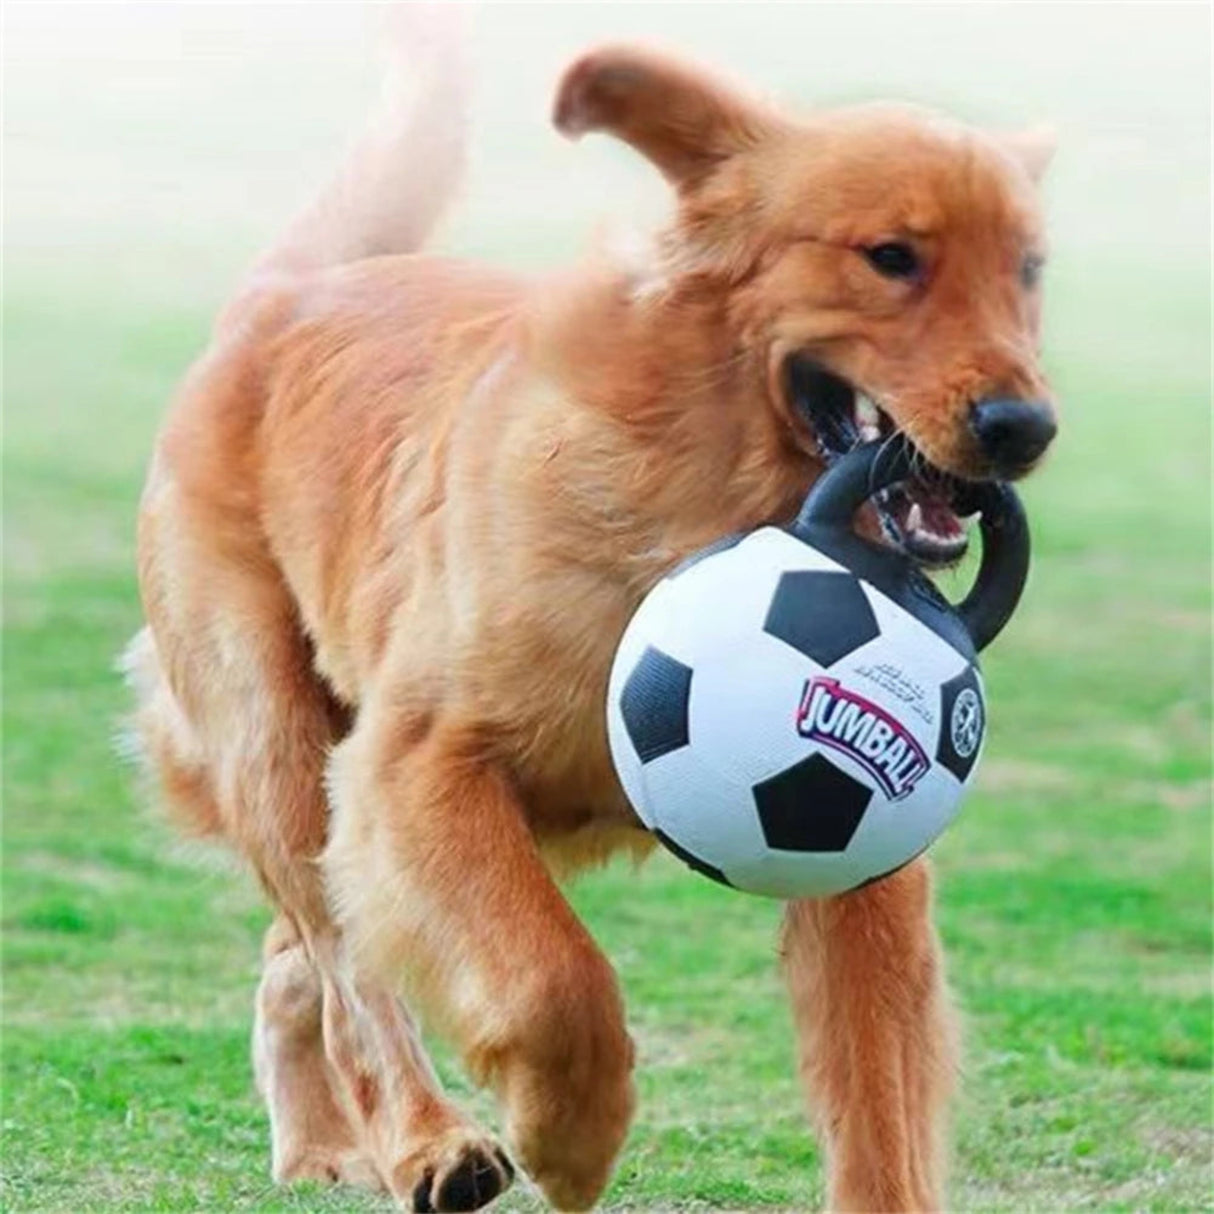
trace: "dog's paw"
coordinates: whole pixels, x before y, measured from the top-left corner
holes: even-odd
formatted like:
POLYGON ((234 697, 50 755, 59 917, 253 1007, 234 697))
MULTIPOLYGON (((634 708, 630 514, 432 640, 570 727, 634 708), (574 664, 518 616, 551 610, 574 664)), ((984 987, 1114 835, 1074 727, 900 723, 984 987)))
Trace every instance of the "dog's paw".
POLYGON ((460 1129, 448 1133, 414 1152, 394 1169, 392 1189, 405 1207, 422 1214, 476 1210, 486 1205, 506 1190, 514 1179, 514 1169, 502 1148, 489 1137, 471 1129, 460 1129))

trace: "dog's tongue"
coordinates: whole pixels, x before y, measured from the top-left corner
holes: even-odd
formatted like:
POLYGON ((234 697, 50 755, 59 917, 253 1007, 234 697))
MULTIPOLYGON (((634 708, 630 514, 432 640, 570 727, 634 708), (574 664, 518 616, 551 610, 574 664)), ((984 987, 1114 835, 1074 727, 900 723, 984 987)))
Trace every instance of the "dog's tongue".
POLYGON ((893 512, 903 538, 903 545, 912 556, 933 563, 947 563, 959 559, 964 553, 968 543, 964 525, 946 498, 921 481, 913 480, 902 485, 892 504, 893 512))

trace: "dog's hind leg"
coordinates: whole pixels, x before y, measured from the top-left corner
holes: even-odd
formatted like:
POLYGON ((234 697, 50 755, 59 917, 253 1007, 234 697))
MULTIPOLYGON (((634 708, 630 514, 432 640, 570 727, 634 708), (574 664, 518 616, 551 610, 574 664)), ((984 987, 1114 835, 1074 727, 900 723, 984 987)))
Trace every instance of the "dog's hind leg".
POLYGON ((340 1180, 380 1188, 379 1176, 333 1092, 333 1077, 324 1053, 322 987, 318 972, 289 919, 278 918, 266 934, 262 977, 256 994, 252 1052, 256 1084, 267 1104, 271 1126, 273 1176, 280 1182, 301 1179, 340 1180))
MULTIPOLYGON (((233 690, 219 679, 224 664, 206 660, 199 666, 194 656, 209 649, 217 622, 189 613, 198 631, 193 646, 182 645, 175 625, 186 605, 162 603, 156 615, 177 675, 180 694, 172 689, 151 628, 145 628, 129 646, 122 665, 138 701, 132 731, 144 764, 159 787, 161 802, 175 824, 191 837, 233 843, 258 867, 275 903, 295 904, 296 913, 316 919, 323 901, 315 888, 299 899, 278 896, 277 890, 291 890, 294 882, 282 879, 281 871, 293 862, 307 865, 306 853, 320 843, 302 835, 280 843, 276 882, 265 880, 264 849, 251 845, 248 815, 265 812, 271 786, 252 782, 250 765, 241 753, 253 738, 248 727, 265 708, 233 696, 230 727, 221 731, 204 710, 207 701, 233 690)), ((282 912, 267 933, 263 956, 263 973, 256 996, 252 1050, 255 1074, 270 1115, 273 1176, 281 1182, 303 1178, 374 1180, 350 1122, 334 1096, 321 1035, 321 986, 318 972, 302 942, 294 916, 282 912)), ((157 561, 149 572, 156 581, 165 570, 157 561)), ((263 732, 268 742, 278 732, 270 725, 263 732)), ((297 794, 290 803, 297 813, 302 799, 297 794)), ((307 891, 305 874, 297 882, 307 891)), ((255 665, 245 673, 253 681, 255 665)))
MULTIPOLYGON (((372 1180, 349 1121, 335 1100, 321 1040, 321 984, 291 919, 281 914, 267 932, 263 954, 263 973, 256 997, 252 1052, 257 1084, 267 1104, 271 1124, 273 1176, 280 1181, 309 1178, 372 1180)), ((216 796, 216 779, 201 738, 169 685, 150 628, 138 633, 123 656, 123 669, 138 701, 130 740, 160 789, 160 800, 176 826, 190 837, 221 842, 229 835, 226 815, 216 796)), ((188 664, 181 673, 188 688, 196 682, 188 664)))
POLYGON ((472 1209, 490 1200, 510 1182, 510 1168, 495 1143, 444 1098, 403 1005, 385 989, 353 981, 345 961, 343 943, 330 916, 318 859, 329 829, 323 770, 330 746, 343 732, 344 715, 317 676, 291 600, 254 533, 248 538, 165 489, 146 505, 141 527, 142 587, 155 642, 142 654, 140 727, 169 796, 189 793, 187 811, 210 834, 226 838, 251 863, 280 917, 267 942, 265 972, 258 991, 254 1054, 260 1083, 271 1109, 277 1178, 315 1177, 374 1180, 398 1190, 396 1171, 403 1158, 414 1164, 418 1181, 399 1197, 420 1209, 472 1209), (151 706, 157 694, 162 715, 169 698, 178 718, 167 720, 151 706))
POLYGON ((955 1028, 943 977, 940 949, 931 919, 931 882, 927 860, 920 860, 873 885, 833 898, 789 903, 784 921, 782 951, 798 1035, 801 1075, 826 1150, 829 1176, 827 1206, 838 1211, 924 1211, 941 1209, 946 1107, 955 1072, 955 1028))

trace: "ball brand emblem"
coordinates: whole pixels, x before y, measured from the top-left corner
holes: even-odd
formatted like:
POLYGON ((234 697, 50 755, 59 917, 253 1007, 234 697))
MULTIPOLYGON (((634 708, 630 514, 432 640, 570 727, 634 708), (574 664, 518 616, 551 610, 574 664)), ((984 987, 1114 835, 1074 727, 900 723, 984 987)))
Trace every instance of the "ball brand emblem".
POLYGON ((952 710, 950 722, 950 734, 953 747, 957 755, 964 759, 973 754, 981 738, 983 727, 983 711, 981 701, 973 688, 965 688, 958 695, 952 710))
MULTIPOLYGON (((930 766, 928 757, 911 733, 895 718, 878 705, 842 686, 837 679, 818 677, 806 681, 797 715, 797 729, 802 736, 847 755, 872 775, 890 800, 899 800, 908 796, 930 766)), ((954 727, 958 716, 953 712, 954 727)))

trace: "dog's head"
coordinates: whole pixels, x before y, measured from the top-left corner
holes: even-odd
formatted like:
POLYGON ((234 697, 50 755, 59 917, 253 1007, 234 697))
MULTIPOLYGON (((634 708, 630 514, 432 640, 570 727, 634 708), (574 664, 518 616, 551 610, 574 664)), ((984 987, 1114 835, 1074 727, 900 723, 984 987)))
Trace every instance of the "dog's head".
POLYGON ((881 520, 894 539, 927 562, 950 562, 965 550, 965 530, 950 507, 950 477, 1007 479, 1024 475, 1041 459, 1055 432, 1055 410, 1038 359, 1041 272, 1045 250, 1036 186, 1051 154, 1047 137, 987 135, 920 110, 869 105, 792 120, 682 64, 636 48, 612 47, 588 53, 568 70, 558 90, 554 122, 567 135, 603 130, 628 142, 656 165, 678 193, 678 217, 664 239, 661 269, 668 283, 723 293, 737 341, 763 366, 770 403, 825 460, 863 440, 903 434, 922 456, 923 476, 885 496, 881 520))

